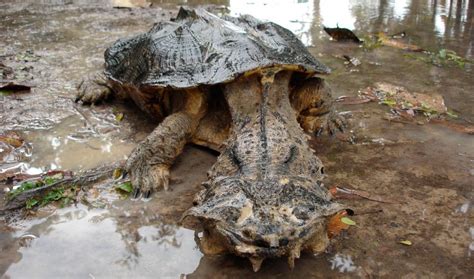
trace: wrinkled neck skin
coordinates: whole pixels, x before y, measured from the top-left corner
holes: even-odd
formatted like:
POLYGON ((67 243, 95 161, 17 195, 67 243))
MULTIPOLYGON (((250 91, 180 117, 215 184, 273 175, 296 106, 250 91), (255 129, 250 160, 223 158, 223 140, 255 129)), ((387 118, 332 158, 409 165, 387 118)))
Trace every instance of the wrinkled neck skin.
POLYGON ((330 201, 329 193, 321 186, 322 172, 322 163, 313 153, 307 142, 308 137, 297 122, 296 113, 291 107, 289 96, 291 72, 281 72, 274 75, 243 77, 225 86, 224 93, 232 115, 232 132, 226 144, 226 148, 209 173, 209 180, 205 183, 206 189, 199 194, 195 201, 195 206, 185 213, 183 220, 185 226, 204 231, 199 240, 200 246, 204 253, 211 254, 230 252, 251 259, 254 269, 258 270, 263 259, 270 257, 287 256, 291 268, 303 249, 316 253, 324 251, 329 243, 326 232, 326 217, 341 209, 339 205, 330 201))
POLYGON ((284 177, 297 175, 301 177, 311 177, 317 180, 322 178, 321 170, 322 163, 313 153, 306 142, 309 137, 304 133, 296 119, 296 114, 289 101, 289 90, 290 72, 284 72, 276 75, 272 83, 269 81, 263 84, 258 76, 253 76, 245 80, 230 84, 226 88, 225 95, 230 108, 233 122, 233 133, 229 141, 227 148, 239 169, 238 173, 249 179, 262 181, 265 186, 267 180, 271 180, 278 176, 284 177))

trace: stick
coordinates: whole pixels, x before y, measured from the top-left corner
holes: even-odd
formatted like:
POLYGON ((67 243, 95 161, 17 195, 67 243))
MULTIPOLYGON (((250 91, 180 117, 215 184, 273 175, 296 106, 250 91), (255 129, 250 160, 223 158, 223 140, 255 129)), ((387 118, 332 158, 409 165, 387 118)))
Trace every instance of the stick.
POLYGON ((26 201, 31 198, 35 196, 40 196, 51 190, 62 186, 66 186, 71 187, 77 185, 84 187, 102 180, 112 177, 113 173, 115 169, 124 167, 124 162, 120 162, 112 165, 107 166, 103 166, 85 171, 83 174, 74 177, 66 178, 62 179, 54 183, 29 190, 23 192, 19 194, 12 198, 4 197, 4 204, 0 204, 0 213, 9 210, 20 208, 24 206, 26 201))

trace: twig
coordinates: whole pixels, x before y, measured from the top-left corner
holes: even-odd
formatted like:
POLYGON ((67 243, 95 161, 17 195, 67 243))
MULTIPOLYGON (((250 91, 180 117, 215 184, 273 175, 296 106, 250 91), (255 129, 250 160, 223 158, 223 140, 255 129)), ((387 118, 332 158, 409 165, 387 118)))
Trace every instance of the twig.
POLYGON ((118 168, 123 168, 125 162, 120 162, 112 165, 100 167, 86 171, 85 173, 74 177, 66 178, 60 180, 51 184, 25 191, 9 199, 6 196, 6 200, 5 204, 0 206, 0 212, 20 208, 24 206, 26 201, 31 198, 36 196, 40 196, 53 189, 64 186, 72 187, 73 186, 79 185, 83 187, 102 180, 112 177, 114 170, 118 168))

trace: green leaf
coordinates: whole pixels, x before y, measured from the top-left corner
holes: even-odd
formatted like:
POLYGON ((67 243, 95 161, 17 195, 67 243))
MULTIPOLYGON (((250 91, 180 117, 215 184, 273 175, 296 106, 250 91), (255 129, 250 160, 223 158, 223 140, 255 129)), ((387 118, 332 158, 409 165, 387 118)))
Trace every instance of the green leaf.
POLYGON ((56 188, 58 189, 54 189, 47 193, 42 199, 40 206, 43 206, 48 204, 53 201, 57 201, 64 197, 64 189, 62 188, 56 188))
POLYGON ((446 113, 449 117, 457 119, 458 118, 460 117, 455 113, 452 111, 448 110, 446 113))
POLYGON ((341 220, 342 223, 349 225, 356 225, 356 222, 352 220, 347 217, 342 217, 341 220))
POLYGON ((39 201, 33 198, 31 198, 27 200, 26 203, 26 209, 31 209, 36 205, 40 202, 39 201))
POLYGON ((125 115, 121 112, 117 113, 115 115, 116 122, 117 121, 119 122, 123 120, 124 116, 125 115))
POLYGON ((56 182, 58 180, 52 177, 45 177, 43 180, 45 184, 46 185, 50 185, 56 182))
POLYGON ((119 190, 123 191, 127 193, 131 193, 133 189, 133 187, 131 183, 131 182, 127 181, 129 182, 126 182, 122 184, 116 186, 115 188, 119 190))
POLYGON ((387 105, 391 107, 393 107, 397 105, 397 102, 395 100, 391 99, 385 99, 381 101, 381 103, 387 105))
POLYGON ((26 182, 22 182, 20 186, 8 193, 9 198, 13 198, 26 191, 43 186, 44 185, 43 182, 39 181, 24 181, 26 182))

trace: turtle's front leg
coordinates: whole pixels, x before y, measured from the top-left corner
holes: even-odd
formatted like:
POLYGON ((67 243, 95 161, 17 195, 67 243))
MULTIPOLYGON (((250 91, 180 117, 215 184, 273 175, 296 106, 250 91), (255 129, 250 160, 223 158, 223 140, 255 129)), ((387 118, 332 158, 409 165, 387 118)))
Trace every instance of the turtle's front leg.
POLYGON ((327 85, 324 80, 316 77, 314 77, 304 81, 302 84, 294 88, 290 94, 290 98, 292 106, 296 111, 298 120, 302 128, 307 132, 317 135, 319 135, 324 132, 332 135, 337 132, 343 132, 347 121, 334 110, 334 100, 327 85))
POLYGON ((112 87, 108 85, 108 81, 103 72, 96 72, 91 74, 81 81, 77 88, 77 92, 75 102, 79 102, 80 101, 84 104, 96 104, 109 98, 110 98, 113 92, 112 87))
POLYGON ((144 198, 148 198, 152 192, 161 188, 168 189, 170 174, 170 169, 174 161, 181 153, 186 143, 190 141, 196 130, 200 120, 204 116, 206 107, 204 93, 195 91, 186 93, 185 102, 181 111, 172 114, 165 118, 161 124, 143 141, 133 150, 126 163, 126 170, 131 176, 131 181, 134 188, 133 196, 136 198, 142 193, 144 198))
POLYGON ((163 187, 166 191, 168 188, 170 174, 169 170, 175 159, 181 152, 195 130, 195 120, 185 112, 178 112, 169 116, 143 141, 135 148, 129 157, 126 164, 126 169, 131 175, 131 181, 134 188, 134 196, 137 197, 142 192, 144 197, 148 197, 152 191, 163 187))

